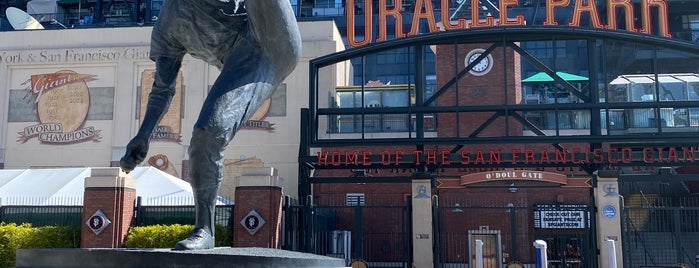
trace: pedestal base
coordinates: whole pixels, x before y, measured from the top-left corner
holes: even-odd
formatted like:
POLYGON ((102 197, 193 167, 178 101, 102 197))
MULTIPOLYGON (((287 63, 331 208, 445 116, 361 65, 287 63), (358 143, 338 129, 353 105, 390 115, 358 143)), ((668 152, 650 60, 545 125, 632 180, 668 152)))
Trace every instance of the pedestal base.
POLYGON ((90 248, 76 249, 18 249, 16 267, 49 267, 53 268, 62 267, 98 267, 103 268, 122 267, 228 267, 252 268, 269 267, 345 267, 344 260, 330 257, 298 252, 265 248, 239 248, 220 247, 209 250, 177 251, 169 249, 94 249, 90 248))

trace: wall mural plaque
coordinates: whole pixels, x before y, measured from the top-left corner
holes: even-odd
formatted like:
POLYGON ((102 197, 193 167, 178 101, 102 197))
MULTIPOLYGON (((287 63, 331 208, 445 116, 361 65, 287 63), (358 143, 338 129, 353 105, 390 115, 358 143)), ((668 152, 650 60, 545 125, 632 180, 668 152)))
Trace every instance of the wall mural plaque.
MULTIPOLYGON (((154 140, 181 142, 181 131, 182 109, 183 81, 183 74, 180 70, 176 82, 176 92, 173 98, 168 111, 163 117, 153 134, 151 138, 154 140)), ((142 122, 147 107, 148 97, 151 91, 154 79, 155 71, 154 69, 143 70, 141 74, 140 111, 139 116, 139 121, 142 122)))
POLYGON ((93 80, 96 76, 91 74, 82 74, 69 70, 62 70, 54 73, 37 74, 33 75, 21 85, 26 86, 27 93, 24 99, 31 99, 36 105, 36 111, 38 116, 39 124, 26 127, 19 134, 18 142, 24 143, 33 138, 37 138, 43 144, 69 144, 89 141, 100 142, 100 131, 91 126, 84 126, 90 106, 90 95, 87 81, 93 80))

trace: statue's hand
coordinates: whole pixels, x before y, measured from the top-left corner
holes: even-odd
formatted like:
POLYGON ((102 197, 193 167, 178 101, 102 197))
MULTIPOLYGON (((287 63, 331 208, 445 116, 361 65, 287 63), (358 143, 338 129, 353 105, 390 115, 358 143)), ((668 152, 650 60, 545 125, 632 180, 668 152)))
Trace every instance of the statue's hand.
POLYGON ((120 166, 124 172, 128 173, 134 169, 139 164, 144 160, 148 152, 149 142, 147 139, 137 136, 132 139, 127 145, 125 155, 121 158, 120 162, 120 166))

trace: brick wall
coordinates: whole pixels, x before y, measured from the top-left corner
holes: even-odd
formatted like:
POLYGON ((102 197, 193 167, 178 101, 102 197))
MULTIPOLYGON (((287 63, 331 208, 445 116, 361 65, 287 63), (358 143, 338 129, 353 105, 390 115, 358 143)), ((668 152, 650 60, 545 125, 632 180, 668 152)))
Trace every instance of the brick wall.
POLYGON ((275 186, 247 186, 245 187, 237 187, 235 200, 233 230, 233 246, 238 247, 253 247, 280 248, 281 244, 281 228, 282 224, 281 209, 283 203, 282 188, 275 186), (266 222, 255 234, 250 234, 246 228, 240 223, 250 212, 253 208, 266 222))
POLYGON ((125 188, 86 188, 85 192, 83 212, 83 217, 81 231, 82 235, 81 242, 81 247, 86 248, 118 248, 123 246, 130 227, 134 220, 134 211, 136 196, 136 190, 125 188), (112 223, 103 231, 97 235, 85 224, 92 215, 100 209, 112 223))

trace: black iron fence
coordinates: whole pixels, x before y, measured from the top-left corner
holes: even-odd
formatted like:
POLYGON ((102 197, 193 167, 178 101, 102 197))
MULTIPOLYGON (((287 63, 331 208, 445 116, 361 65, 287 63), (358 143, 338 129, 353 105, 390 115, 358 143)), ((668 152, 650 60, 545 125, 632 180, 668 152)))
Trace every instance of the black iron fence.
MULTIPOLYGON (((29 222, 33 226, 82 226, 82 198, 55 198, 33 197, 11 197, 0 200, 0 222, 21 224, 29 222)), ((193 197, 178 197, 161 201, 159 205, 143 205, 139 200, 135 208, 135 224, 141 226, 163 224, 194 224, 194 212, 193 197)), ((215 224, 232 229, 233 225, 233 211, 234 205, 222 203, 216 206, 215 224)))
POLYGON ((318 205, 300 206, 296 200, 287 197, 284 208, 284 249, 299 251, 345 259, 347 266, 354 260, 360 260, 367 263, 369 267, 411 267, 412 259, 411 218, 411 209, 409 205, 368 206, 363 204, 352 206, 322 206, 318 205))
POLYGON ((647 194, 625 195, 625 206, 623 212, 623 236, 624 264, 629 267, 682 267, 699 267, 699 197, 680 198, 647 194))

